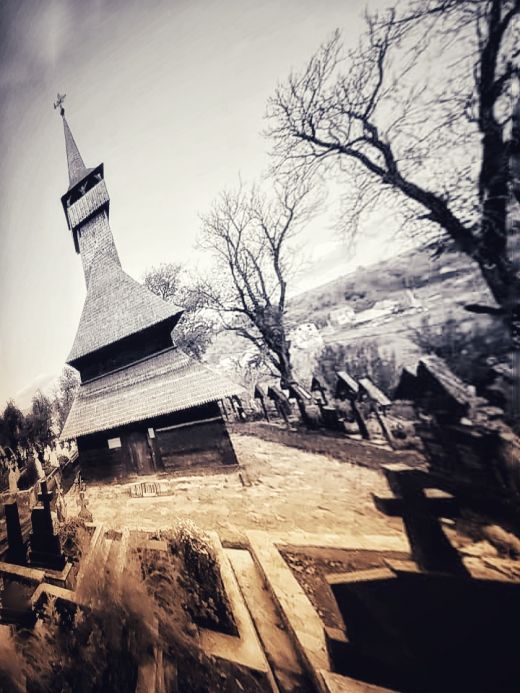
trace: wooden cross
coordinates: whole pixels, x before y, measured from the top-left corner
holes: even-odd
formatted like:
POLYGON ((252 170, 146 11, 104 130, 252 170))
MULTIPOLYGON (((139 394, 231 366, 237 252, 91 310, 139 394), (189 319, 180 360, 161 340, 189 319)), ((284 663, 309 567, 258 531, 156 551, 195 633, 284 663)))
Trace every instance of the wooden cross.
POLYGON ((66 97, 66 94, 61 94, 58 92, 57 96, 57 100, 53 103, 54 109, 60 108, 60 115, 63 117, 65 113, 63 105, 63 103, 66 97))

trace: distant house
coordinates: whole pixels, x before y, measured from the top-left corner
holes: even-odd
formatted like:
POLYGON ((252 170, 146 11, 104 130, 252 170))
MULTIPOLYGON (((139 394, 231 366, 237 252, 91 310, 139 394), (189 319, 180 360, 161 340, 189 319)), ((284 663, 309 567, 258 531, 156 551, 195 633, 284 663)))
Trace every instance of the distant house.
POLYGON ((342 306, 333 310, 329 314, 329 318, 330 322, 334 325, 341 326, 351 324, 355 321, 355 311, 349 306, 342 306))
POLYGON ((376 303, 372 308, 355 314, 355 318, 354 322, 357 324, 361 324, 367 322, 398 312, 400 310, 400 306, 398 302, 390 299, 386 299, 376 303))
POLYGON ((290 332, 288 336, 292 346, 303 349, 307 349, 315 347, 319 347, 323 345, 323 339, 315 323, 309 322, 307 323, 302 323, 292 330, 290 332))

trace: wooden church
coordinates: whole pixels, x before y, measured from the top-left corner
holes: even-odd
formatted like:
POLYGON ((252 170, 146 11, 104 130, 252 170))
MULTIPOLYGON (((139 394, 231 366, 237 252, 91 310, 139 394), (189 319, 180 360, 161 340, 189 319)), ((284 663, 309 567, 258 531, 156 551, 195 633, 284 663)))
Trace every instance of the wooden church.
POLYGON ((104 178, 103 163, 91 169, 86 167, 68 125, 60 96, 57 103, 63 120, 70 187, 61 199, 76 252, 81 255, 87 291, 79 325, 67 363, 79 371, 81 384, 61 434, 63 440, 77 439, 81 469, 84 478, 117 477, 193 466, 236 464, 236 457, 220 411, 219 401, 238 392, 240 388, 191 358, 175 345, 172 333, 184 310, 158 297, 123 271, 109 223, 109 198, 104 178))

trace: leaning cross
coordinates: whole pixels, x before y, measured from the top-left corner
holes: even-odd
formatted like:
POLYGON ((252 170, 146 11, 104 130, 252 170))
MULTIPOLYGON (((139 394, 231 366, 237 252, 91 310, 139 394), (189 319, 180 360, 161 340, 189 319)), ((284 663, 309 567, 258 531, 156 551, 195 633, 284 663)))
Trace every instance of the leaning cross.
POLYGON ((60 114, 63 118, 65 112, 63 107, 63 103, 66 97, 66 94, 60 94, 58 91, 56 103, 55 101, 53 105, 55 109, 60 108, 60 114))

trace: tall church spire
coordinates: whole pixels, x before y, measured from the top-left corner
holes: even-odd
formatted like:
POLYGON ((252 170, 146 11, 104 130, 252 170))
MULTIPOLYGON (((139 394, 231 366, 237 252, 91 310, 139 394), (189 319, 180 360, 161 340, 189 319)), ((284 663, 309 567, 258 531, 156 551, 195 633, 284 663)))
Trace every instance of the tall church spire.
POLYGON ((65 116, 65 110, 63 104, 66 94, 61 95, 58 93, 56 102, 54 104, 54 109, 58 108, 63 121, 67 160, 69 179, 69 189, 71 188, 86 176, 89 172, 82 158, 65 116))
POLYGON ((84 163, 64 114, 63 112, 63 120, 68 170, 70 187, 74 186, 78 182, 87 175, 88 171, 84 163))
POLYGON ((94 262, 110 259, 120 267, 120 261, 109 224, 109 198, 104 179, 104 168, 102 163, 93 168, 86 168, 66 119, 63 104, 65 96, 59 94, 53 108, 58 109, 63 121, 69 179, 68 191, 62 196, 61 200, 69 228, 72 232, 76 252, 81 255, 86 284, 89 285, 89 277, 94 262))

